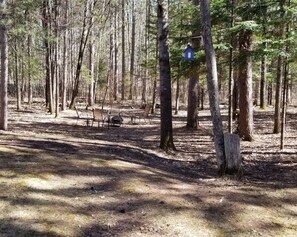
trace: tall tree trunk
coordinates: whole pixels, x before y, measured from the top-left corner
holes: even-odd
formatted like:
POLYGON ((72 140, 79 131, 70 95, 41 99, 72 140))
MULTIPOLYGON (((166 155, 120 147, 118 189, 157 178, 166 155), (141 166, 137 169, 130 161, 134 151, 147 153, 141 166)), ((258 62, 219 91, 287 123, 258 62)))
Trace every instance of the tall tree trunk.
MULTIPOLYGON (((66 110, 67 104, 67 93, 68 75, 68 33, 68 27, 66 27, 64 31, 63 40, 63 70, 62 89, 62 94, 61 92, 62 98, 62 105, 61 109, 62 111, 66 110)), ((68 10, 69 4, 69 0, 65 0, 65 24, 68 25, 69 12, 68 10)))
POLYGON ((224 149, 224 137, 222 120, 220 111, 219 106, 219 99, 218 82, 215 51, 213 47, 212 38, 211 24, 210 13, 210 7, 209 0, 200 0, 200 8, 202 17, 203 33, 204 47, 206 56, 207 70, 207 81, 209 96, 210 110, 212 118, 214 139, 218 169, 219 175, 224 175, 226 171, 226 161, 224 149))
POLYGON ((19 75, 19 62, 18 49, 17 40, 15 40, 15 77, 17 89, 17 111, 20 111, 21 109, 21 83, 19 75))
MULTIPOLYGON (((234 77, 234 70, 233 65, 234 51, 233 53, 234 47, 234 38, 233 34, 231 34, 231 38, 230 40, 231 46, 229 50, 229 74, 228 91, 229 95, 228 102, 228 132, 231 133, 232 133, 233 112, 233 97, 234 77)), ((230 27, 231 29, 234 25, 234 0, 232 0, 231 3, 231 12, 230 23, 230 27)))
MULTIPOLYGON (((281 140, 280 149, 282 149, 283 151, 285 144, 285 135, 286 117, 287 108, 288 98, 289 80, 289 63, 288 56, 286 56, 284 62, 284 75, 283 92, 282 105, 282 109, 281 134, 281 140)), ((289 38, 290 26, 289 22, 288 24, 287 22, 286 31, 286 40, 289 38)), ((288 55, 290 51, 288 45, 286 45, 286 51, 287 55, 288 55)), ((289 4, 290 6, 290 1, 289 4)))
POLYGON ((135 0, 132 0, 132 24, 131 41, 131 53, 130 70, 130 93, 129 97, 132 101, 133 103, 135 95, 135 87, 134 76, 135 52, 135 40, 136 34, 135 32, 136 28, 136 24, 135 7, 135 0))
POLYGON ((125 39, 125 0, 122 0, 121 4, 122 8, 122 42, 122 77, 121 94, 121 100, 125 100, 125 85, 126 63, 125 64, 126 56, 126 52, 125 48, 126 44, 125 39))
POLYGON ((283 56, 279 55, 278 57, 277 68, 276 89, 275 87, 275 102, 274 121, 274 126, 273 133, 278 134, 276 133, 280 133, 281 129, 281 120, 280 122, 281 116, 281 92, 283 77, 283 56))
POLYGON ((159 52, 159 57, 160 79, 160 91, 161 113, 161 133, 160 148, 164 150, 175 149, 173 141, 172 116, 172 109, 171 86, 171 77, 169 57, 168 38, 168 4, 167 0, 158 0, 158 7, 157 11, 158 19, 158 30, 159 52))
MULTIPOLYGON (((188 96, 187 117, 187 125, 185 125, 189 128, 197 128, 198 126, 198 117, 199 97, 199 63, 195 63, 193 71, 189 79, 188 96)), ((192 46, 195 50, 199 48, 200 44, 199 39, 196 37, 201 33, 197 30, 195 30, 192 34, 192 46)), ((197 0, 192 0, 192 4, 197 7, 198 5, 199 7, 199 1, 197 0)), ((198 19, 194 19, 194 24, 196 25, 198 19)))
POLYGON ((241 61, 240 66, 238 79, 239 85, 239 108, 240 112, 239 117, 239 134, 242 139, 248 141, 253 141, 253 115, 252 80, 252 62, 250 54, 252 50, 253 42, 253 32, 249 30, 244 30, 240 32, 239 39, 239 49, 241 61))
POLYGON ((287 60, 285 60, 284 71, 284 76, 283 91, 282 106, 282 110, 281 127, 281 140, 280 149, 283 150, 285 145, 284 143, 285 137, 285 130, 286 120, 287 104, 288 86, 288 76, 289 64, 287 60))
MULTIPOLYGON (((281 129, 281 94, 283 75, 283 62, 284 60, 282 55, 278 55, 277 70, 276 86, 275 91, 275 102, 274 121, 274 126, 273 133, 278 134, 276 133, 280 133, 281 129)), ((280 0, 279 3, 280 14, 280 18, 283 19, 285 12, 284 8, 285 0, 280 0)), ((279 40, 283 40, 284 32, 283 25, 282 23, 279 27, 279 40)))
POLYGON ((93 42, 90 42, 89 47, 89 75, 90 79, 88 91, 88 104, 89 106, 93 106, 94 104, 94 59, 93 61, 94 55, 94 47, 93 42))
POLYGON ((28 105, 31 106, 32 102, 32 78, 31 71, 32 65, 31 67, 32 61, 32 49, 31 51, 32 43, 32 37, 29 33, 27 40, 27 48, 28 64, 28 105))
MULTIPOLYGON (((90 78, 88 89, 88 106, 91 106, 91 108, 94 104, 94 58, 94 45, 93 34, 92 30, 90 30, 89 45, 88 44, 89 54, 89 61, 88 65, 89 75, 89 80, 90 78)), ((92 26, 94 22, 93 17, 94 16, 90 16, 90 23, 92 26)), ((90 6, 90 12, 93 12, 92 6, 90 6)))
POLYGON ((180 78, 177 78, 176 81, 176 90, 175 105, 175 114, 176 116, 179 112, 179 108, 180 94, 180 78))
POLYGON ((75 75, 74 84, 74 88, 72 94, 71 102, 70 104, 70 108, 73 109, 75 105, 75 100, 78 94, 79 90, 80 82, 80 78, 85 50, 93 24, 92 16, 93 12, 89 10, 91 5, 91 9, 93 9, 97 1, 86 1, 85 5, 84 14, 83 24, 81 36, 79 49, 77 62, 75 75))
POLYGON ((51 16, 51 9, 50 2, 45 0, 43 2, 43 29, 45 33, 44 43, 46 51, 45 56, 46 78, 46 103, 49 109, 49 113, 53 113, 53 95, 52 84, 53 80, 52 75, 52 71, 51 48, 51 44, 49 39, 50 37, 50 28, 51 20, 50 22, 51 16))
POLYGON ((55 88, 56 86, 55 93, 55 117, 57 117, 59 116, 60 106, 60 86, 59 88, 60 82, 60 41, 59 37, 60 31, 59 29, 60 25, 60 2, 57 0, 55 0, 55 39, 56 37, 55 46, 55 88))
POLYGON ((1 75, 0 82, 1 83, 0 90, 0 129, 3 130, 7 130, 8 126, 8 98, 7 94, 8 72, 8 57, 7 38, 6 13, 6 0, 0 0, 0 20, 1 18, 0 27, 0 35, 1 57, 1 72, 0 77, 1 75))
POLYGON ((118 33, 117 29, 118 23, 118 11, 116 6, 115 10, 114 21, 114 70, 113 87, 113 97, 116 102, 118 99, 118 33))
POLYGON ((267 101, 268 105, 270 105, 271 107, 272 104, 273 90, 272 82, 271 81, 268 85, 267 94, 267 101))
MULTIPOLYGON (((157 100, 157 72, 156 74, 156 75, 153 80, 152 97, 152 113, 155 113, 156 104, 157 100)), ((155 58, 157 59, 159 56, 159 40, 160 39, 156 38, 155 58)), ((156 59, 156 64, 154 65, 155 67, 156 72, 158 71, 159 67, 159 64, 156 59)), ((158 29, 158 24, 157 27, 158 29)))
POLYGON ((112 90, 113 90, 112 86, 114 73, 113 74, 114 66, 113 49, 114 43, 113 34, 110 34, 109 57, 109 71, 107 77, 107 87, 109 90, 109 94, 108 96, 111 104, 113 101, 113 95, 114 95, 112 90))
POLYGON ((198 65, 193 71, 191 77, 190 75, 188 90, 188 97, 187 116, 187 123, 186 127, 191 128, 197 128, 198 126, 198 106, 199 98, 198 100, 199 95, 198 90, 199 92, 199 82, 198 65))
POLYGON ((151 6, 151 2, 150 0, 146 0, 146 21, 145 40, 145 67, 145 77, 143 77, 142 84, 142 99, 141 99, 143 103, 146 103, 147 99, 146 97, 147 89, 147 82, 149 78, 148 62, 149 60, 149 49, 150 31, 150 22, 151 6))
MULTIPOLYGON (((267 66, 267 59, 266 55, 264 55, 262 56, 261 65, 261 72, 260 89, 260 107, 261 109, 265 109, 266 107, 265 97, 266 91, 266 84, 267 66)), ((267 43, 266 42, 262 44, 264 49, 268 48, 267 47, 267 43)))

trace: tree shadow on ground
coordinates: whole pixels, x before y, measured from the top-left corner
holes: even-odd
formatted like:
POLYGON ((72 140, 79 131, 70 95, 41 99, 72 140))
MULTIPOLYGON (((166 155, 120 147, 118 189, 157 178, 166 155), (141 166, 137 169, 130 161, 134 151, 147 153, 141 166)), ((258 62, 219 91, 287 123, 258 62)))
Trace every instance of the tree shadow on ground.
MULTIPOLYGON (((296 206, 294 195, 284 190, 296 187, 296 164, 291 154, 263 154, 259 152, 243 152, 245 175, 242 181, 216 179, 216 165, 211 138, 202 131, 186 131, 182 127, 175 128, 179 152, 167 154, 157 149, 159 129, 154 124, 142 127, 131 126, 107 129, 107 128, 88 127, 64 123, 33 121, 30 123, 14 124, 12 133, 1 134, 1 143, 9 150, 0 152, 1 161, 0 176, 2 185, 1 192, 6 208, 1 211, 9 216, 1 219, 0 226, 5 236, 128 236, 136 233, 148 236, 188 236, 180 230, 173 231, 178 224, 169 221, 169 212, 181 223, 188 215, 198 228, 202 221, 206 221, 208 227, 214 231, 210 236, 252 236, 254 227, 249 223, 241 223, 246 208, 267 208, 269 212, 274 210, 293 219, 297 215, 287 205, 296 206), (269 190, 276 190, 275 196, 269 190), (242 225, 247 224, 248 229, 242 225)), ((255 218, 263 231, 270 228, 280 232, 286 226, 270 219, 255 218)), ((190 226, 193 230, 199 236, 199 229, 190 226)))

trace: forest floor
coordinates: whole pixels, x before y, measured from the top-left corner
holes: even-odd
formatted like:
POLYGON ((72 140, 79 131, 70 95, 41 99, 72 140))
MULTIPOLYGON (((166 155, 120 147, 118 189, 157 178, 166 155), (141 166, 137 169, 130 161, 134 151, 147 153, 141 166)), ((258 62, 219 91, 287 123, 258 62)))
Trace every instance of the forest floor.
MULTIPOLYGON (((113 236, 126 237, 144 236, 149 237, 178 237, 287 236, 297 236, 297 108, 289 108, 285 150, 279 150, 280 136, 272 134, 273 124, 273 110, 268 108, 265 112, 255 108, 255 130, 256 136, 254 142, 241 142, 244 174, 240 181, 231 177, 219 178, 216 173, 216 164, 213 141, 211 135, 211 123, 209 111, 200 111, 200 128, 194 131, 185 128, 186 120, 185 111, 174 117, 174 141, 178 151, 165 153, 158 148, 160 120, 157 113, 150 123, 141 120, 139 124, 128 124, 129 118, 125 118, 123 127, 87 127, 85 121, 76 119, 76 111, 69 110, 61 113, 58 118, 45 112, 45 107, 40 103, 35 103, 30 107, 24 107, 22 111, 17 112, 14 105, 10 104, 9 115, 9 130, 0 132, 0 190, 0 237, 38 237, 42 236, 53 237, 109 237, 113 236)), ((222 109, 223 118, 226 122, 226 110, 222 109)))

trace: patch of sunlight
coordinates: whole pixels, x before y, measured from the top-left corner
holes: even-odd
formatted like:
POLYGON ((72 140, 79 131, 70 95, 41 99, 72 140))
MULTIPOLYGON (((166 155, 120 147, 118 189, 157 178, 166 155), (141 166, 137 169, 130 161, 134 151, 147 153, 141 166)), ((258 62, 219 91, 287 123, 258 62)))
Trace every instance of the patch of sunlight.
POLYGON ((150 190, 151 189, 147 186, 146 181, 140 178, 127 178, 129 179, 122 180, 120 184, 119 184, 123 192, 132 193, 148 193, 150 190))
POLYGON ((17 207, 19 206, 14 205, 10 212, 10 218, 14 219, 18 219, 27 220, 32 219, 32 217, 38 217, 38 211, 36 210, 28 210, 28 208, 21 208, 21 206, 17 207))
MULTIPOLYGON (((10 202, 11 201, 5 201, 7 200, 0 199, 0 209, 6 208, 7 206, 10 202)), ((0 210, 0 212, 1 212, 1 211, 0 210)))
POLYGON ((46 174, 48 175, 42 175, 42 177, 29 177, 25 176, 21 178, 23 182, 25 182, 27 187, 28 187, 39 190, 56 190, 63 189, 72 188, 78 184, 76 184, 77 180, 73 177, 61 177, 50 174, 46 174))
POLYGON ((12 178, 17 176, 17 173, 11 170, 1 170, 0 172, 0 176, 4 177, 5 178, 12 178))
POLYGON ((30 175, 29 178, 27 175, 20 177, 20 181, 25 184, 25 186, 35 189, 40 190, 64 190, 71 189, 75 190, 88 189, 90 188, 92 183, 100 184, 100 183, 104 182, 108 182, 112 177, 108 178, 99 176, 74 175, 68 175, 62 176, 54 175, 49 173, 47 174, 43 174, 39 177, 30 175))
POLYGON ((59 236, 79 236, 80 228, 85 228, 93 219, 83 214, 73 212, 74 210, 70 209, 60 206, 49 206, 45 207, 43 206, 38 208, 34 207, 26 208, 26 209, 19 207, 14 207, 12 212, 10 216, 14 223, 9 223, 15 226, 20 226, 21 230, 23 225, 26 229, 30 225, 30 229, 42 233, 47 233, 51 232, 55 233, 59 236))
POLYGON ((9 147, 6 147, 0 146, 0 152, 13 153, 17 152, 16 151, 16 150, 9 147))
POLYGON ((134 164, 129 162, 118 160, 111 160, 113 161, 109 161, 109 167, 114 168, 121 170, 130 169, 128 170, 134 169, 138 169, 143 167, 142 165, 134 164))
POLYGON ((161 216, 158 216, 158 212, 154 215, 155 219, 154 221, 156 226, 158 226, 162 228, 170 228, 170 232, 173 233, 178 233, 183 235, 177 235, 180 236, 195 237, 200 236, 198 237, 214 236, 218 236, 217 234, 217 230, 209 228, 204 228, 208 226, 207 220, 204 219, 200 217, 200 218, 192 211, 181 211, 179 212, 165 212, 161 213, 161 216))
POLYGON ((51 181, 38 178, 28 178, 23 181, 27 184, 28 187, 34 188, 32 189, 47 190, 58 189, 65 185, 63 183, 63 185, 59 183, 51 182, 51 181))

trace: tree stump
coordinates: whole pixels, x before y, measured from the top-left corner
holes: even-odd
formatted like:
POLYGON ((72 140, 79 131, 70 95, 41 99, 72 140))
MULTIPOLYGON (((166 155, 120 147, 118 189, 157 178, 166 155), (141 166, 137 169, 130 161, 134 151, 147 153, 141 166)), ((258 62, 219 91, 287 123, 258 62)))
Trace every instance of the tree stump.
POLYGON ((241 175, 241 166, 242 160, 240 154, 240 138, 238 134, 235 134, 225 133, 224 136, 225 153, 226 159, 226 169, 225 173, 228 174, 232 175, 234 174, 241 175))

